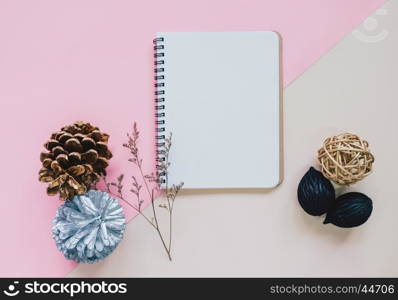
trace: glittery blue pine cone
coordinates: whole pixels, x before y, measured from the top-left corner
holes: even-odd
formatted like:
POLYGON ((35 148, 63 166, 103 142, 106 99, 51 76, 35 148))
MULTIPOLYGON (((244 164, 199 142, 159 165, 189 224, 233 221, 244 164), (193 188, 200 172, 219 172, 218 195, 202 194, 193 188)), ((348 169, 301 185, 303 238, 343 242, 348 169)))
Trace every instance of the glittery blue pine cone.
POLYGON ((78 195, 66 202, 58 208, 56 216, 53 222, 53 237, 59 250, 63 253, 66 258, 81 263, 95 263, 105 258, 112 253, 122 239, 126 224, 122 207, 115 198, 104 192, 96 190, 91 190, 83 195, 78 195))

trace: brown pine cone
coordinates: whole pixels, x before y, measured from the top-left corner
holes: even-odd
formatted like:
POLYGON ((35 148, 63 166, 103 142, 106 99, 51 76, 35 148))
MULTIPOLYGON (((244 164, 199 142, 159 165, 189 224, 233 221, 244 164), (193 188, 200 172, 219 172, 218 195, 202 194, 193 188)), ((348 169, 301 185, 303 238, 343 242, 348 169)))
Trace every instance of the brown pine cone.
POLYGON ((78 121, 71 125, 63 127, 59 132, 53 133, 44 146, 48 151, 40 153, 40 159, 43 166, 39 172, 39 181, 49 183, 47 190, 47 195, 56 195, 58 192, 61 200, 67 200, 78 194, 83 194, 100 180, 101 176, 106 175, 105 170, 112 155, 107 146, 109 135, 100 131, 98 128, 93 126, 89 123, 78 121))

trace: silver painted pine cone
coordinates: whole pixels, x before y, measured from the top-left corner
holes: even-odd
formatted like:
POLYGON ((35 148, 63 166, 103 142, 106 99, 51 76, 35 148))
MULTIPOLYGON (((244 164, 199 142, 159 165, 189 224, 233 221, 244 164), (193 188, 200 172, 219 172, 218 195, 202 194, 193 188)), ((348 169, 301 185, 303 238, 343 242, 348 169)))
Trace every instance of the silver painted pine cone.
POLYGON ((58 208, 56 216, 53 222, 53 237, 59 250, 63 253, 66 258, 81 263, 92 263, 100 261, 112 253, 122 239, 126 224, 122 208, 116 199, 111 197, 107 193, 97 190, 91 190, 85 194, 74 196, 71 200, 66 202, 58 208))

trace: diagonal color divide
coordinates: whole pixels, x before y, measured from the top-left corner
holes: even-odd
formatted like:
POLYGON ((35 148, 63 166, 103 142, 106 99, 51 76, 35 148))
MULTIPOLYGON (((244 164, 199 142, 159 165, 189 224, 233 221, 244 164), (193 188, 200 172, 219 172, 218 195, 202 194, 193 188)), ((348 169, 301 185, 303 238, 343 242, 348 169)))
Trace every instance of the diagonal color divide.
MULTIPOLYGON (((141 150, 150 172, 154 158, 154 145, 152 67, 152 39, 156 31, 274 30, 279 32, 283 39, 283 53, 284 87, 290 83, 384 2, 384 0, 307 0, 299 1, 277 0, 229 0, 211 1, 175 0, 163 1, 149 0, 144 2, 132 1, 119 1, 115 3, 103 0, 85 0, 76 2, 44 1, 0 1, 0 98, 2 102, 2 115, 0 119, 4 144, 1 150, 2 164, 1 181, 3 187, 0 224, 2 240, 0 276, 63 276, 75 267, 74 263, 65 260, 57 250, 51 236, 51 221, 60 202, 56 198, 45 196, 45 186, 37 181, 37 173, 40 167, 38 156, 42 149, 42 145, 52 132, 64 125, 79 120, 90 121, 111 135, 110 143, 114 155, 109 170, 110 178, 122 173, 131 175, 130 167, 126 162, 128 155, 121 145, 125 140, 125 133, 130 130, 133 121, 137 121, 141 131, 141 150)), ((127 219, 133 217, 134 213, 126 208, 127 219)))

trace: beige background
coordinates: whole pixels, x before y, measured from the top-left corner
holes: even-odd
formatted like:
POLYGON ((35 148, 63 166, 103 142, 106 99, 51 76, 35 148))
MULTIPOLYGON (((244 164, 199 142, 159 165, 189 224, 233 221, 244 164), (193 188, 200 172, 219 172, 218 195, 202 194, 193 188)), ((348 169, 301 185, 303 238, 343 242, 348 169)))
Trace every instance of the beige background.
POLYGON ((93 265, 81 265, 68 276, 113 276, 117 277, 162 276, 398 276, 398 180, 396 171, 398 167, 398 103, 397 99, 398 79, 398 0, 391 0, 384 5, 387 15, 373 15, 380 22, 372 32, 362 25, 357 30, 370 36, 387 29, 389 35, 377 43, 362 41, 351 33, 285 90, 284 108, 285 144, 285 180, 281 186, 269 192, 223 191, 184 192, 177 200, 175 210, 173 263, 169 262, 153 229, 139 216, 129 223, 125 238, 114 254, 104 261, 93 265), (315 152, 321 145, 324 138, 344 131, 351 131, 367 139, 376 158, 373 174, 351 188, 369 195, 374 201, 374 212, 368 222, 359 228, 343 229, 321 223, 323 219, 306 215, 298 204, 296 197, 297 184, 310 165, 315 165, 315 152))

